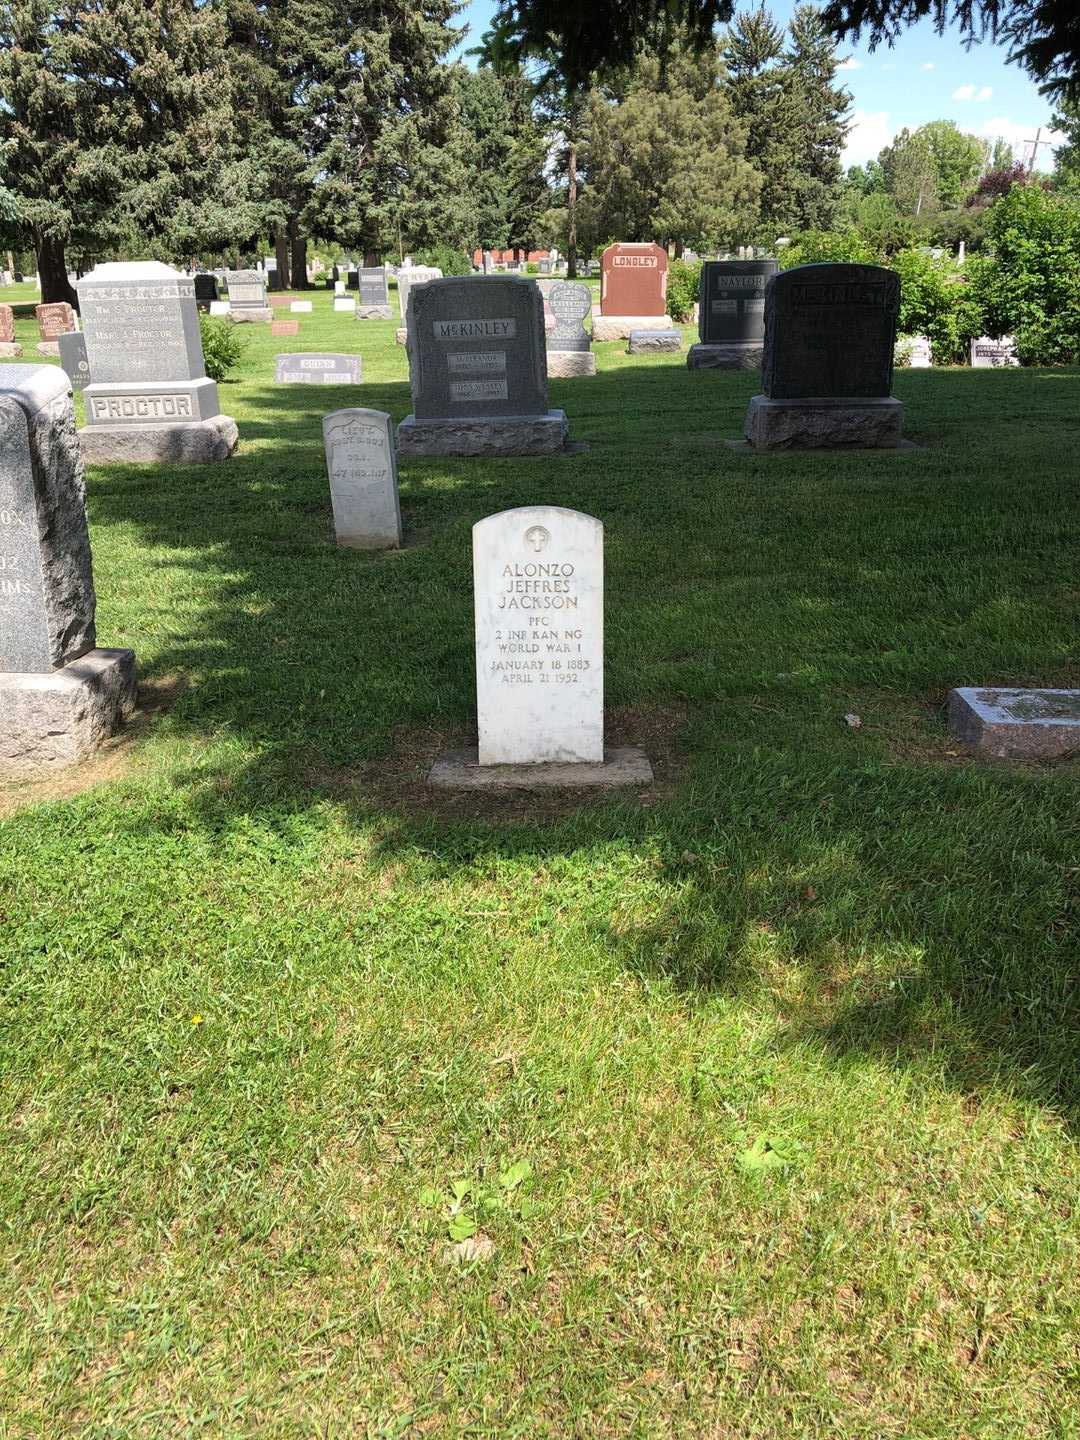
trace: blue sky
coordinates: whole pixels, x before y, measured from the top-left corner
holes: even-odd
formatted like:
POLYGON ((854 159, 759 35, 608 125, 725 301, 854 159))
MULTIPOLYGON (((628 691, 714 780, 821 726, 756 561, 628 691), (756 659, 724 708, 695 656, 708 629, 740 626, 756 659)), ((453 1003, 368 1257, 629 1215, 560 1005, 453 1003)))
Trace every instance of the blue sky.
MULTIPOLYGON (((939 38, 925 20, 907 30, 892 50, 882 46, 872 55, 864 44, 844 48, 845 66, 842 77, 853 98, 846 164, 863 163, 876 155, 898 130, 938 119, 954 119, 962 129, 992 140, 1001 135, 1016 147, 1017 158, 1029 158, 1031 141, 1041 125, 1044 141, 1048 136, 1052 108, 1019 66, 1006 64, 1006 49, 986 42, 966 50, 953 28, 939 38)), ((475 44, 495 9, 494 0, 470 0, 460 18, 471 27, 465 46, 475 44)), ((793 0, 778 0, 767 6, 778 20, 786 21, 794 7, 793 0)), ((1039 152, 1039 168, 1051 168, 1051 149, 1043 145, 1039 152)))

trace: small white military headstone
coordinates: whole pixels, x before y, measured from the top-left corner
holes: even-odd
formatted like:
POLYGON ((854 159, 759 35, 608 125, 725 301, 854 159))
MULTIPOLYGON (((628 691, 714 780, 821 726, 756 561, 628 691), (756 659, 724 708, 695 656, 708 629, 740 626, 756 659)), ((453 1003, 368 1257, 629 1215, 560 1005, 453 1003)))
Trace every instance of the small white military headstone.
POLYGON ((909 368, 932 368, 933 363, 931 342, 926 335, 916 335, 911 338, 909 354, 909 368))
POLYGON ((335 312, 346 313, 354 313, 356 310, 356 300, 352 297, 343 297, 339 296, 334 299, 333 308, 335 312))
POLYGON ((394 431, 391 417, 384 412, 361 408, 335 410, 323 418, 323 431, 337 543, 351 548, 370 549, 400 546, 401 538, 394 431))
POLYGON ((311 301, 295 300, 290 303, 290 312, 300 314, 311 313, 313 308, 311 301))
POLYGON ((334 292, 336 296, 344 296, 346 292, 346 285, 345 281, 339 279, 334 282, 334 292))
POLYGON ((603 758, 603 525, 593 517, 561 507, 540 506, 509 510, 481 520, 473 527, 473 554, 479 748, 479 765, 602 762, 603 758))

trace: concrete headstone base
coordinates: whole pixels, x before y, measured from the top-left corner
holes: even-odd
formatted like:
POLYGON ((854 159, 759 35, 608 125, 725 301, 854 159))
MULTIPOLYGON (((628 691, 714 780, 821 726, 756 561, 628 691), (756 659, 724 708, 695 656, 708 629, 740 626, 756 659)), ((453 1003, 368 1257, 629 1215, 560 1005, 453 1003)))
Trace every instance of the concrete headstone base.
POLYGON ((274 317, 274 309, 268 305, 266 307, 230 308, 228 317, 235 323, 270 323, 274 317))
POLYGON ((368 320, 372 319, 387 320, 392 319, 392 311, 390 306, 363 306, 358 304, 355 317, 359 320, 368 320))
POLYGON ((78 434, 84 461, 89 464, 159 462, 194 464, 224 461, 232 456, 238 445, 239 436, 235 421, 227 415, 218 415, 209 419, 187 423, 155 425, 98 425, 82 427, 78 434))
POLYGON ((590 351, 559 351, 547 350, 547 372, 549 378, 573 378, 596 375, 596 356, 590 351))
POLYGON ((397 441, 399 455, 438 456, 516 456, 553 453, 563 449, 568 439, 569 429, 564 410, 550 410, 546 414, 517 417, 460 417, 449 419, 419 419, 414 415, 408 415, 398 428, 397 441))
POLYGON ((650 316, 628 316, 594 315, 592 323, 592 336, 594 343, 599 341, 628 340, 632 330, 667 330, 671 328, 671 319, 668 315, 650 316))
POLYGON ((45 673, 2 673, 0 679, 0 777, 24 778, 40 772, 56 770, 82 761, 111 736, 134 709, 136 692, 135 653, 128 649, 94 649, 58 670, 45 673))
POLYGON ((952 689, 948 698, 948 719, 951 732, 979 753, 997 758, 1046 759, 1080 752, 1080 690, 977 688, 952 689))
POLYGON ((477 747, 449 752, 439 757, 429 774, 429 784, 437 788, 468 790, 583 788, 609 788, 650 785, 653 781, 653 769, 644 751, 636 747, 615 747, 605 750, 603 762, 596 763, 559 763, 479 765, 477 747))
POLYGON ((760 368, 763 354, 762 344, 708 344, 699 342, 691 346, 687 354, 687 367, 692 370, 713 368, 755 370, 760 368))
POLYGON ((41 341, 36 346, 36 350, 38 354, 49 357, 59 358, 59 342, 54 340, 52 341, 41 341))
POLYGON ((407 327, 398 327, 395 332, 395 340, 398 345, 405 346, 407 343, 407 327))
POLYGON ((894 398, 816 398, 781 400, 759 395, 751 398, 745 422, 745 438, 754 449, 876 448, 895 449, 902 445, 903 405, 894 398))
POLYGON ((670 353, 682 351, 682 336, 680 331, 671 328, 660 330, 635 330, 631 332, 627 349, 627 354, 670 353))
POLYGON ((9 359, 17 358, 22 355, 23 351, 21 343, 15 342, 0 342, 0 358, 9 359))

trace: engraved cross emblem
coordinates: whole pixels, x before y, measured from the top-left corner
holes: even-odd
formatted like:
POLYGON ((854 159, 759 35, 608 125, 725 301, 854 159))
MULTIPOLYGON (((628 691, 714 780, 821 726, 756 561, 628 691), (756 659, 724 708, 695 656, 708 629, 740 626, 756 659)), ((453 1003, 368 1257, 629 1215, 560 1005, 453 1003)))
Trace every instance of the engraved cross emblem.
POLYGON ((535 525, 526 530, 524 538, 527 544, 537 553, 543 550, 550 540, 550 533, 543 526, 535 525))

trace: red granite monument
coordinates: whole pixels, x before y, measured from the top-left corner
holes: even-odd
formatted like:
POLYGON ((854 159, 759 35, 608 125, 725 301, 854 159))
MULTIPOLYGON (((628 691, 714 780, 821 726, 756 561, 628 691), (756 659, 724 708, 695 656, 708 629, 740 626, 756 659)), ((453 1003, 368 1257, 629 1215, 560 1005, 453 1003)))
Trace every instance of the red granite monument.
POLYGON ((601 274, 601 315, 594 326, 594 340, 628 338, 631 329, 667 328, 671 325, 666 309, 668 258, 665 248, 652 243, 631 243, 615 242, 603 252, 601 274))

